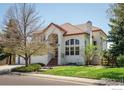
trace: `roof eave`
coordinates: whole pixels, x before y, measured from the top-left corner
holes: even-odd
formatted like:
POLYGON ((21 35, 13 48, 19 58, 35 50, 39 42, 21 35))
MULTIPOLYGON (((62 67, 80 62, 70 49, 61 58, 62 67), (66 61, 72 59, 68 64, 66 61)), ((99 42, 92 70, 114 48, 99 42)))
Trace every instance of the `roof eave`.
POLYGON ((108 35, 101 29, 96 29, 98 30, 93 30, 91 31, 96 32, 100 31, 104 34, 105 34, 106 37, 108 35))
POLYGON ((88 33, 84 32, 83 33, 79 33, 69 34, 65 34, 62 36, 68 36, 77 35, 86 34, 90 35, 88 33))

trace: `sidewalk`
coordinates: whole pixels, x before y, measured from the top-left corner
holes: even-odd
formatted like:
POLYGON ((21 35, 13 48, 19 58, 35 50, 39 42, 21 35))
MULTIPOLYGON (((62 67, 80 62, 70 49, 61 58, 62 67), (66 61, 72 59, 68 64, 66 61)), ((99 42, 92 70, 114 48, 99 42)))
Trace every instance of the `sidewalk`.
POLYGON ((2 65, 4 66, 0 66, 0 75, 3 74, 5 74, 11 72, 12 69, 18 67, 23 66, 24 65, 2 65))

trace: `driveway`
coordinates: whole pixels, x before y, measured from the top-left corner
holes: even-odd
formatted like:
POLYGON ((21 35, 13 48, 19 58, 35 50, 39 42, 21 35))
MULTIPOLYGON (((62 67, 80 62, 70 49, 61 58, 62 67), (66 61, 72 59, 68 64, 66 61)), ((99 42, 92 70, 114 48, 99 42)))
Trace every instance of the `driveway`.
POLYGON ((10 72, 11 70, 11 69, 22 66, 24 65, 2 65, 4 66, 0 66, 0 74, 4 74, 10 72))
POLYGON ((0 85, 86 85, 84 86, 88 85, 92 85, 91 84, 83 83, 74 81, 62 80, 50 78, 39 77, 29 76, 11 75, 7 74, 5 75, 0 75, 0 85))

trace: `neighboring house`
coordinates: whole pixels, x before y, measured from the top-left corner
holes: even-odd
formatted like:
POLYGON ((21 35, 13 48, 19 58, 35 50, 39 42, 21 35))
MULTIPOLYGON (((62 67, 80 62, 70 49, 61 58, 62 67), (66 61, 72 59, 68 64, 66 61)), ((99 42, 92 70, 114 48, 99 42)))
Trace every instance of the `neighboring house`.
MULTIPOLYGON (((77 25, 73 25, 69 23, 66 23, 62 25, 58 25, 53 23, 49 24, 44 30, 35 32, 33 35, 33 40, 35 40, 39 42, 41 42, 45 41, 47 44, 52 46, 52 45, 56 46, 55 52, 54 56, 49 50, 48 54, 51 59, 47 64, 50 65, 65 65, 71 63, 77 64, 80 65, 84 65, 86 61, 85 54, 85 49, 88 44, 90 44, 90 43, 98 46, 97 50, 99 50, 99 51, 107 49, 107 36, 104 31, 100 28, 93 26, 92 25, 91 21, 89 21, 86 23, 77 25)), ((95 56, 92 64, 100 64, 100 57, 96 56, 95 56)))

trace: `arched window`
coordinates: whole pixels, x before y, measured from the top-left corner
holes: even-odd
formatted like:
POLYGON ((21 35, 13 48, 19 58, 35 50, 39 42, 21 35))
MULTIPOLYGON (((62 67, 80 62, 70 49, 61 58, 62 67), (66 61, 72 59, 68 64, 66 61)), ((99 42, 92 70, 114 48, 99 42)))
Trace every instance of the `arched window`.
POLYGON ((78 45, 79 45, 79 40, 75 39, 75 44, 78 45))
POLYGON ((65 43, 65 45, 69 45, 69 41, 68 39, 65 43))
POLYGON ((71 40, 67 40, 65 43, 65 55, 79 55, 80 54, 79 51, 80 47, 79 46, 80 43, 78 39, 69 39, 71 40))

